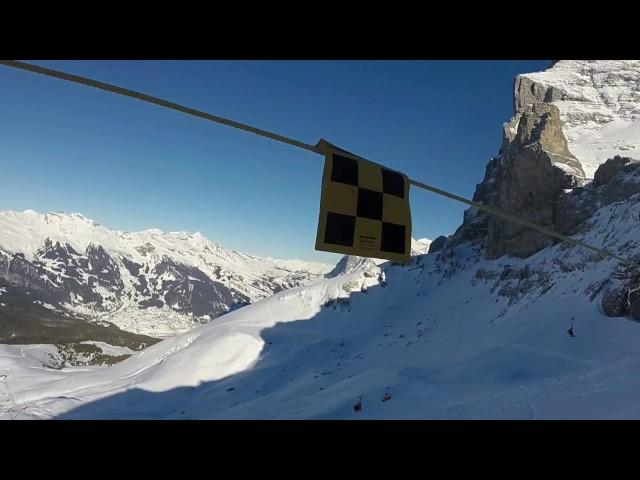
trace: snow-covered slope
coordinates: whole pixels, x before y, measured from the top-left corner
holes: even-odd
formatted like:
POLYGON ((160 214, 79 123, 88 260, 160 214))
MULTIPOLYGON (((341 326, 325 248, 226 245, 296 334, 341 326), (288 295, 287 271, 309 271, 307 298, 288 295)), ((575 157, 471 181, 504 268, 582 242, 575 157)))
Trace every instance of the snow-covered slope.
POLYGON ((360 270, 371 271, 377 269, 377 265, 384 263, 384 260, 357 256, 348 255, 341 258, 341 259, 331 271, 324 276, 330 278, 350 273, 356 270, 360 270))
POLYGON ((277 291, 305 284, 310 280, 322 277, 332 266, 320 263, 262 258, 226 249, 197 233, 176 232, 164 233, 155 229, 131 233, 111 230, 79 214, 48 213, 41 214, 29 210, 22 212, 0 211, 0 262, 3 266, 0 282, 17 285, 34 296, 34 301, 45 303, 60 311, 67 311, 114 323, 125 330, 161 337, 184 331, 230 310, 270 295, 277 291))
MULTIPOLYGON (((372 276, 360 269, 280 293, 183 334, 163 341, 110 368, 48 370, 6 348, 0 354, 0 375, 7 375, 0 388, 3 418, 309 418, 640 418, 638 369, 640 365, 640 324, 625 319, 605 317, 598 304, 607 283, 622 272, 618 262, 598 258, 587 251, 560 244, 543 250, 527 259, 485 260, 479 248, 467 244, 431 255, 416 257, 410 267, 383 265, 384 275, 372 276), (357 413, 352 407, 361 398, 363 409, 357 413), (573 322, 575 338, 566 334, 573 322)), ((593 215, 578 238, 627 256, 640 255, 635 219, 640 215, 640 194, 602 208, 593 215)))
POLYGON ((552 68, 542 72, 524 74, 520 76, 529 79, 544 88, 547 100, 559 109, 569 149, 580 161, 587 178, 592 178, 598 166, 609 158, 619 155, 640 158, 640 60, 562 60, 554 64, 552 68))
MULTIPOLYGON (((331 271, 325 275, 328 278, 332 278, 338 275, 349 273, 358 270, 366 271, 370 272, 375 271, 376 267, 386 262, 386 260, 373 258, 349 255, 341 257, 341 259, 331 271)), ((413 238, 411 240, 411 255, 414 256, 427 254, 431 243, 431 240, 424 238, 417 240, 413 238)))
POLYGON ((411 238, 411 256, 422 255, 428 253, 429 247, 431 243, 431 240, 427 238, 415 239, 411 238))

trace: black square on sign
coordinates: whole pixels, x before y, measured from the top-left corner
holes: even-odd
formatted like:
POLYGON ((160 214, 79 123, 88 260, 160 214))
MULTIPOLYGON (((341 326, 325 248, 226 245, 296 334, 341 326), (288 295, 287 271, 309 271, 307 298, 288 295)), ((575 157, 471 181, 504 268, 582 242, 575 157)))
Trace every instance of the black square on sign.
POLYGON ((377 220, 382 220, 383 212, 383 193, 362 188, 358 188, 357 216, 377 220))
POLYGON ((384 222, 382 223, 381 245, 381 250, 394 253, 405 254, 405 226, 384 222))
POLYGON ((331 181, 338 182, 356 186, 358 185, 358 163, 356 160, 339 155, 334 153, 332 156, 332 166, 331 181))
POLYGON ((397 173, 386 169, 382 169, 383 192, 389 194, 402 198, 404 198, 404 177, 397 173))
POLYGON ((356 217, 348 215, 338 214, 339 213, 327 212, 327 221, 325 231, 325 243, 347 246, 352 248, 355 230, 356 217))

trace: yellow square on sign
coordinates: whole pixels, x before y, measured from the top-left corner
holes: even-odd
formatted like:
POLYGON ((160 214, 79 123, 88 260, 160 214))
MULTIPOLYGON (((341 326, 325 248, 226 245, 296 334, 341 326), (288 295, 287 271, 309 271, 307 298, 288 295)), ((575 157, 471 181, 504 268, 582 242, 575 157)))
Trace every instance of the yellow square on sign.
POLYGON ((318 145, 325 155, 319 218, 316 242, 316 250, 367 257, 386 259, 403 263, 410 262, 411 230, 411 219, 409 199, 409 180, 406 175, 361 158, 321 140, 318 145))

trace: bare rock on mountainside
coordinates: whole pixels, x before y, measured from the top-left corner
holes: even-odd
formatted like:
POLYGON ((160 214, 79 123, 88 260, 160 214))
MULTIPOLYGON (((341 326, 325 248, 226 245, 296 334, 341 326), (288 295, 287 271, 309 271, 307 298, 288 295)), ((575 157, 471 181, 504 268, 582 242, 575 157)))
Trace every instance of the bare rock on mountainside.
POLYGON ((429 254, 438 252, 442 250, 446 244, 448 240, 448 237, 446 236, 441 235, 431 242, 428 252, 429 254))
MULTIPOLYGON (((580 164, 569 152, 561 127, 558 111, 553 105, 534 104, 525 106, 504 128, 503 145, 499 156, 490 162, 483 181, 477 188, 474 200, 503 210, 540 225, 552 228, 555 221, 555 203, 563 191, 578 186, 584 177, 580 164)), ((456 237, 463 240, 483 239, 488 259, 507 255, 526 257, 553 243, 553 239, 527 228, 481 212, 471 212, 456 233, 456 237)))
MULTIPOLYGON (((517 76, 514 88, 514 117, 504 125, 502 146, 498 155, 488 163, 483 181, 476 188, 474 200, 503 210, 566 235, 574 235, 589 227, 585 223, 603 207, 625 201, 640 192, 640 61, 555 61, 547 71, 517 76)), ((552 238, 473 209, 465 211, 463 222, 451 239, 452 244, 472 243, 480 245, 485 257, 491 259, 507 256, 525 258, 557 242, 552 238)), ((603 312, 609 316, 628 316, 640 320, 640 307, 637 300, 628 293, 640 286, 640 279, 627 272, 610 279, 593 292, 602 291, 601 303, 603 312)), ((632 249, 633 241, 625 246, 632 249)))
MULTIPOLYGON (((514 117, 504 125, 503 144, 498 156, 489 162, 482 182, 478 184, 474 196, 475 201, 496 207, 539 225, 570 234, 599 207, 625 198, 637 192, 637 184, 624 176, 634 170, 632 159, 618 156, 617 151, 640 152, 640 61, 556 61, 544 72, 517 76, 514 88, 514 117), (592 179, 591 188, 582 189, 592 179)), ((485 249, 487 258, 495 259, 504 256, 526 257, 556 242, 553 238, 472 209, 466 210, 463 222, 453 237, 454 243, 479 242, 485 249)))
POLYGON ((593 183, 594 187, 598 187, 610 183, 616 176, 618 172, 622 170, 623 167, 633 161, 629 158, 616 156, 612 159, 609 159, 599 167, 595 173, 593 183))
POLYGON ((571 235, 578 232, 581 224, 597 211, 601 207, 624 200, 640 192, 640 163, 631 159, 617 156, 602 164, 595 173, 594 181, 584 187, 574 189, 567 193, 561 193, 556 202, 556 215, 554 226, 557 231, 566 235, 571 235))
POLYGON ((621 317, 628 314, 627 295, 627 289, 617 289, 615 290, 608 290, 603 294, 601 304, 603 311, 608 317, 621 317))
POLYGON ((525 76, 518 76, 515 81, 515 85, 514 108, 516 112, 523 112, 528 106, 533 105, 549 103, 563 99, 565 95, 563 91, 553 86, 546 86, 536 82, 525 76))

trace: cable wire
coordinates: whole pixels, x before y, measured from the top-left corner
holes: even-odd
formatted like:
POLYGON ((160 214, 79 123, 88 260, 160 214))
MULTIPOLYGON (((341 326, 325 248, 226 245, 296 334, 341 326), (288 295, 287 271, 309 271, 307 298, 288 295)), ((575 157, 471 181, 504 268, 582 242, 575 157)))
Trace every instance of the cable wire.
MULTIPOLYGON (((32 72, 91 87, 132 98, 167 108, 261 136, 318 154, 324 155, 323 140, 314 145, 309 144, 272 132, 219 116, 211 114, 139 92, 80 76, 15 60, 0 60, 1 65, 32 72)), ((612 258, 624 264, 638 268, 640 264, 617 255, 602 248, 598 248, 523 219, 494 207, 476 202, 416 180, 410 179, 410 183, 414 186, 478 209, 492 215, 496 216, 574 245, 580 246, 606 257, 612 258)))

